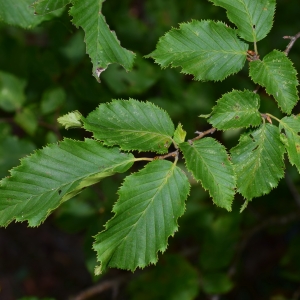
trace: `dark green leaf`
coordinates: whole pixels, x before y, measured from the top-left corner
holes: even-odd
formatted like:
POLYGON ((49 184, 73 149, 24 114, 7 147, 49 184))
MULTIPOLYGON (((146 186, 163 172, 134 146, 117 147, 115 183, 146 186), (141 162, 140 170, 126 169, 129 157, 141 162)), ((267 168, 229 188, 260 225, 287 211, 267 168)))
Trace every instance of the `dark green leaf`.
POLYGON ((300 115, 294 116, 295 115, 292 116, 283 118, 281 121, 279 126, 280 130, 284 129, 285 133, 285 137, 282 133, 281 138, 281 139, 284 143, 288 154, 289 159, 292 165, 296 165, 297 168, 300 174, 300 138, 299 134, 300 130, 300 115))
POLYGON ((78 28, 78 26, 82 27, 85 32, 85 40, 87 48, 87 52, 91 59, 93 66, 93 75, 98 79, 100 75, 107 67, 110 63, 117 63, 122 65, 127 71, 132 68, 135 55, 133 52, 121 47, 119 42, 115 33, 110 30, 102 13, 102 5, 105 0, 72 0, 73 6, 70 11, 71 16, 73 16, 73 22, 78 28))
POLYGON ((47 14, 51 12, 64 7, 72 1, 70 0, 36 0, 38 1, 34 2, 32 6, 33 6, 36 14, 40 15, 47 14))
POLYGON ((272 95, 276 100, 281 108, 283 112, 290 114, 293 108, 298 100, 298 94, 297 87, 298 83, 297 76, 297 72, 293 66, 292 62, 289 59, 284 53, 276 50, 274 50, 266 55, 262 61, 260 60, 252 61, 250 64, 250 75, 253 81, 266 88, 267 93, 272 95))
POLYGON ((252 126, 256 126, 261 124, 261 117, 259 111, 260 99, 258 95, 250 91, 245 90, 244 92, 238 91, 233 91, 222 96, 222 98, 218 100, 217 105, 213 109, 211 116, 207 121, 214 127, 218 129, 225 130, 233 128, 247 127, 252 126))
POLYGON ((229 160, 225 147, 212 138, 204 138, 200 140, 197 140, 191 144, 187 142, 180 144, 180 148, 183 152, 188 170, 191 171, 196 180, 201 181, 203 188, 208 190, 210 195, 213 199, 213 201, 216 205, 231 211, 231 206, 235 192, 236 181, 232 165, 229 160))
POLYGON ((162 160, 157 160, 148 163, 144 169, 125 178, 124 184, 120 189, 118 193, 120 197, 113 209, 115 215, 106 225, 106 230, 97 235, 94 245, 100 264, 95 271, 98 275, 108 267, 115 267, 133 271, 138 267, 142 268, 152 263, 153 264, 157 262, 157 251, 166 251, 168 238, 178 229, 177 220, 184 212, 185 208, 185 201, 189 192, 189 182, 184 172, 171 162, 162 160))
POLYGON ((225 8, 227 12, 228 19, 235 24, 238 28, 238 33, 241 37, 250 42, 256 42, 264 38, 268 34, 272 27, 275 10, 276 0, 209 0, 216 5, 225 8))
POLYGON ((262 124, 258 129, 249 133, 242 135, 238 145, 231 149, 232 160, 237 177, 237 182, 238 192, 242 194, 247 200, 269 193, 274 187, 276 187, 279 181, 284 175, 284 168, 283 157, 285 150, 283 145, 280 140, 279 131, 278 127, 270 124, 262 124))
POLYGON ((172 141, 172 137, 175 129, 173 124, 168 114, 163 110, 149 102, 141 102, 131 99, 127 101, 123 100, 114 100, 110 103, 106 104, 102 104, 84 120, 84 128, 89 131, 93 132, 94 137, 104 142, 104 144, 109 146, 118 145, 124 150, 152 151, 159 153, 166 153, 172 141))
POLYGON ((156 63, 160 64, 164 68, 170 65, 173 67, 182 67, 182 73, 194 75, 196 80, 223 80, 229 75, 233 74, 241 70, 245 63, 248 47, 248 45, 239 40, 234 29, 230 28, 221 22, 205 21, 193 21, 190 23, 185 23, 181 24, 179 29, 173 29, 159 40, 156 50, 146 57, 153 57, 156 63))
POLYGON ((19 221, 28 221, 29 226, 38 226, 56 208, 62 203, 79 193, 86 187, 98 182, 103 178, 110 176, 117 172, 121 173, 126 171, 132 164, 134 160, 133 156, 129 154, 120 153, 117 148, 109 149, 105 148, 99 142, 88 139, 83 142, 66 139, 58 144, 53 144, 46 147, 41 150, 37 150, 34 154, 21 160, 21 165, 11 170, 11 176, 4 179, 0 182, 0 226, 6 226, 14 220, 19 221))

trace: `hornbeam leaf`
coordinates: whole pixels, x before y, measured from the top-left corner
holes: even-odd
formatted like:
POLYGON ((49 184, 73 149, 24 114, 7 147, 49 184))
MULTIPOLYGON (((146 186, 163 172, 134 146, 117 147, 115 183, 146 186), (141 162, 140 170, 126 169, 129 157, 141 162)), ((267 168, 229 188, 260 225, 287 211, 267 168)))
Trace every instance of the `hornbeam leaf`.
POLYGON ((37 0, 37 1, 32 4, 32 5, 34 8, 36 14, 40 15, 47 14, 51 12, 64 7, 72 1, 70 0, 37 0))
POLYGON ((229 160, 225 147, 212 138, 204 138, 194 142, 191 144, 188 142, 180 144, 179 146, 183 153, 186 163, 187 169, 191 171, 196 180, 201 181, 203 188, 209 191, 210 196, 213 198, 213 202, 218 206, 231 211, 231 206, 235 192, 236 181, 232 165, 229 160))
POLYGON ((100 104, 98 108, 87 116, 83 121, 85 129, 92 132, 94 137, 104 142, 104 144, 109 146, 118 145, 124 150, 152 151, 159 153, 166 153, 172 141, 172 137, 175 129, 173 124, 168 114, 163 110, 149 102, 140 102, 131 98, 130 100, 114 100, 110 103, 100 104))
POLYGON ((101 73, 106 69, 109 64, 116 63, 121 64, 127 71, 132 68, 135 55, 133 52, 129 51, 121 46, 115 33, 110 30, 101 11, 104 0, 72 0, 73 6, 70 10, 70 13, 73 17, 73 22, 78 28, 78 26, 82 27, 85 32, 85 39, 87 50, 93 65, 93 74, 97 80, 101 73))
POLYGON ((8 24, 25 28, 32 28, 44 21, 60 15, 62 11, 61 10, 51 13, 46 16, 38 16, 34 15, 34 11, 31 7, 33 0, 0 0, 0 20, 8 24))
POLYGON ((46 147, 41 150, 37 150, 33 155, 21 160, 21 165, 11 170, 11 176, 3 179, 0 183, 0 226, 6 226, 15 219, 17 221, 23 221, 27 220, 30 226, 37 226, 56 208, 63 202, 69 199, 79 193, 86 187, 98 182, 103 178, 110 176, 117 172, 125 172, 132 164, 135 158, 130 154, 119 153, 119 149, 115 148, 109 149, 104 147, 98 142, 94 140, 88 139, 83 142, 66 139, 58 144, 52 144, 46 147))
POLYGON ((185 23, 181 24, 179 29, 173 29, 160 38, 156 50, 147 56, 154 58, 155 62, 159 64, 164 68, 170 65, 173 67, 182 67, 182 73, 194 75, 196 80, 223 80, 229 75, 240 71, 244 65, 248 49, 248 45, 239 40, 236 34, 236 30, 230 28, 222 22, 204 21, 196 21, 194 20, 190 23, 185 23))
POLYGON ((252 126, 256 126, 261 124, 261 117, 259 111, 260 99, 257 94, 247 90, 243 91, 233 91, 222 96, 222 98, 218 100, 217 104, 214 108, 208 121, 214 127, 218 129, 224 130, 234 128, 247 127, 252 126))
POLYGON ((183 143, 185 140, 186 135, 186 131, 185 131, 180 123, 179 123, 174 133, 174 137, 173 138, 175 143, 178 144, 183 143))
POLYGON ((288 155, 289 159, 292 165, 296 165, 297 168, 300 174, 300 135, 299 137, 300 129, 300 115, 294 116, 295 115, 292 116, 283 118, 281 121, 279 126, 280 130, 284 129, 285 133, 285 137, 283 134, 281 135, 282 139, 280 139, 284 142, 288 155))
POLYGON ((133 271, 138 267, 142 268, 149 264, 153 264, 157 262, 157 251, 166 251, 168 237, 172 235, 178 230, 177 219, 184 213, 185 207, 185 201, 188 195, 190 186, 187 178, 183 171, 174 164, 168 161, 160 160, 156 160, 147 164, 145 168, 138 172, 126 177, 123 185, 118 192, 119 198, 113 209, 115 215, 106 225, 106 229, 95 237, 95 241, 93 247, 96 252, 100 266, 95 271, 98 275, 108 267, 116 267, 133 271))
POLYGON ((274 97, 278 103, 281 108, 283 112, 290 114, 293 108, 298 100, 298 94, 297 87, 298 83, 297 76, 297 72, 293 66, 292 62, 289 59, 284 53, 277 50, 273 50, 273 51, 266 55, 262 61, 258 60, 250 62, 250 75, 253 81, 266 88, 266 92, 274 97))
POLYGON ((241 136, 239 143, 237 146, 231 149, 232 160, 237 177, 237 182, 238 192, 242 194, 247 200, 269 193, 278 183, 284 174, 284 166, 283 157, 285 150, 283 145, 280 139, 278 127, 275 126, 268 123, 269 124, 263 124, 256 130, 241 136))
POLYGON ((238 34, 244 39, 250 42, 256 42, 264 38, 268 34, 272 27, 275 10, 276 1, 274 0, 209 0, 216 5, 225 8, 227 12, 228 19, 235 24, 238 28, 238 34))

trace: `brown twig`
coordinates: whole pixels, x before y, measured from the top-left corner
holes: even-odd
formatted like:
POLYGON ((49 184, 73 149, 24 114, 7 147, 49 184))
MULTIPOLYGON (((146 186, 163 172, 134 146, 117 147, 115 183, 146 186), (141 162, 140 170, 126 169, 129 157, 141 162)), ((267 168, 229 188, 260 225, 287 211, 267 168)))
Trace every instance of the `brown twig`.
POLYGON ((159 156, 154 157, 154 160, 160 160, 171 157, 178 157, 179 152, 178 151, 177 149, 176 151, 169 153, 165 155, 159 156))
POLYGON ((192 139, 191 139, 187 141, 191 144, 196 140, 200 139, 209 134, 213 134, 216 130, 216 128, 212 128, 203 132, 196 131, 195 133, 199 135, 198 136, 192 139))
POLYGON ((300 32, 299 32, 294 36, 285 36, 282 38, 286 39, 290 39, 290 41, 284 52, 286 55, 286 57, 289 53, 294 44, 299 37, 300 39, 300 32))
POLYGON ((109 289, 114 289, 119 287, 129 276, 128 273, 127 275, 123 275, 111 280, 106 280, 99 283, 83 291, 72 299, 73 300, 84 300, 95 296, 96 295, 101 293, 109 289))

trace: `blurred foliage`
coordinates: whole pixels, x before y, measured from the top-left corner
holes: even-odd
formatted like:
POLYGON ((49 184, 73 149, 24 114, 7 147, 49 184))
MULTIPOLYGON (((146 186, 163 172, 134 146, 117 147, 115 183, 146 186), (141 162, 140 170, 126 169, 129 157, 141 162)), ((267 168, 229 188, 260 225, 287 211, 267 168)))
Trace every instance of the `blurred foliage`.
MULTIPOLYGON (((135 98, 150 101, 165 109, 171 116, 175 124, 182 123, 188 138, 193 137, 196 130, 207 130, 209 126, 199 114, 209 114, 216 101, 224 93, 236 89, 256 89, 245 70, 220 82, 195 82, 192 77, 180 74, 178 69, 161 69, 150 60, 142 57, 153 51, 160 36, 180 23, 196 19, 217 19, 228 23, 224 10, 206 1, 186 0, 127 0, 121 1, 111 0, 104 3, 103 12, 111 29, 115 30, 122 45, 138 54, 133 71, 128 73, 118 65, 111 65, 101 76, 101 84, 92 77, 92 64, 86 54, 82 31, 77 29, 71 24, 67 9, 55 12, 56 18, 49 14, 31 23, 23 23, 28 27, 38 26, 28 30, 0 23, 0 176, 9 176, 9 169, 17 165, 20 158, 45 145, 60 140, 63 136, 83 140, 85 133, 79 129, 66 131, 57 122, 57 117, 77 109, 85 116, 101 103, 117 99, 135 98)), ((232 214, 215 207, 204 190, 198 186, 193 186, 185 214, 179 221, 179 230, 170 241, 166 255, 161 255, 157 266, 138 271, 128 280, 115 299, 212 299, 213 295, 218 295, 221 300, 274 299, 299 300, 300 265, 299 261, 300 241, 300 224, 299 205, 300 179, 296 169, 287 165, 288 179, 280 182, 279 187, 268 195, 252 201, 243 213, 238 213, 244 199, 236 196, 232 214)), ((81 292, 97 281, 119 275, 112 269, 100 278, 94 276, 95 254, 91 249, 92 237, 102 230, 105 223, 112 215, 111 210, 113 204, 117 199, 116 192, 124 175, 116 175, 83 192, 75 198, 65 203, 39 229, 26 229, 21 223, 0 230, 0 298, 7 299, 34 299, 45 298, 66 299, 81 292), (40 270, 37 265, 46 263, 39 244, 45 234, 43 226, 49 231, 47 238, 53 233, 53 240, 47 258, 48 264, 57 265, 57 271, 48 273, 47 269, 40 270), (33 244, 37 264, 29 265, 25 260, 32 255, 29 244, 33 244), (57 232, 76 241, 69 247, 61 248, 63 238, 57 232), (75 255, 81 248, 84 254, 82 265, 75 263, 75 255), (65 255, 57 259, 56 247, 65 255), (74 273, 85 274, 74 281, 74 273), (23 241, 27 235, 31 238, 29 243, 23 241), (89 269, 89 278, 84 277, 89 269), (48 281, 44 284, 45 273, 48 281), (17 259, 24 255, 24 260, 17 259)), ((288 41, 281 38, 286 35, 293 35, 300 31, 299 0, 278 0, 274 25, 270 34, 257 44, 261 57, 274 49, 284 50, 288 41)), ((280 117, 281 113, 273 100, 262 90, 261 111, 280 117)), ((241 130, 234 130, 223 133, 218 131, 215 136, 228 147, 236 145, 241 130)), ((300 70, 300 41, 297 41, 289 55, 297 70, 300 70)), ((4 16, 2 11, 0 17, 13 25, 15 16, 4 16)), ((112 299, 111 292, 104 292, 102 299, 112 299)), ((292 113, 298 114, 300 110, 298 105, 292 113)), ((0 12, 3 4, 7 0, 0 0, 0 12)), ((143 165, 136 164, 134 172, 143 165)), ((23 0, 19 3, 30 3, 33 1, 23 0)))

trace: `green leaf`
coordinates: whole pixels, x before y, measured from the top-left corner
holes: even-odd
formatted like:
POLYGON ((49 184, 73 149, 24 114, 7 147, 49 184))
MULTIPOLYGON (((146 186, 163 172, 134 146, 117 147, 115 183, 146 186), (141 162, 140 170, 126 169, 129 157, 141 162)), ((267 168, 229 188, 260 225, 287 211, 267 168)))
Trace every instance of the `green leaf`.
POLYGON ((109 267, 116 267, 133 271, 138 267, 142 268, 152 263, 153 264, 157 262, 157 251, 166 251, 168 237, 178 230, 177 219, 184 213, 185 207, 185 201, 189 192, 189 182, 184 172, 171 162, 162 160, 156 160, 147 164, 145 168, 138 172, 126 177, 123 185, 118 192, 119 198, 113 209, 115 215, 106 225, 106 230, 98 234, 95 238, 94 249, 97 253, 98 259, 100 266, 96 267, 95 274, 99 274, 109 267))
POLYGON ((60 123, 65 129, 76 128, 81 128, 83 125, 83 121, 82 123, 83 118, 80 112, 78 111, 74 111, 62 116, 57 119, 58 123, 60 123))
POLYGON ((19 159, 33 151, 36 147, 35 146, 32 142, 25 140, 19 139, 18 137, 9 135, 9 136, 2 138, 0 138, 0 178, 4 177, 9 175, 7 171, 19 163, 19 159))
POLYGON ((258 60, 250 62, 250 75, 253 81, 258 84, 266 88, 266 92, 274 97, 278 103, 281 108, 283 112, 290 114, 293 108, 298 100, 298 94, 297 87, 298 83, 297 76, 297 72, 293 66, 292 62, 289 59, 284 53, 277 50, 273 50, 273 51, 266 55, 262 61, 258 60))
POLYGON ((17 112, 15 116, 14 117, 14 121, 27 133, 32 136, 34 135, 38 127, 38 122, 37 115, 35 112, 33 107, 29 106, 22 109, 21 111, 17 112))
POLYGON ((8 112, 12 112, 20 109, 25 101, 25 95, 24 90, 26 85, 26 81, 22 79, 20 79, 9 73, 4 72, 0 70, 0 108, 8 112))
POLYGON ((87 116, 84 122, 84 128, 89 131, 93 132, 94 137, 104 142, 104 144, 109 146, 118 145, 124 150, 151 151, 159 153, 166 153, 172 141, 172 137, 175 129, 173 124, 168 114, 163 110, 149 102, 140 102, 131 98, 130 100, 114 100, 110 103, 106 104, 100 104, 98 108, 87 116))
POLYGON ((207 121, 214 127, 218 129, 225 130, 233 128, 247 127, 252 126, 257 126, 261 124, 261 117, 259 111, 260 99, 258 95, 250 91, 247 90, 243 91, 233 91, 222 96, 222 98, 218 100, 217 105, 213 109, 211 116, 207 121))
POLYGON ((209 191, 210 196, 213 198, 213 202, 218 206, 231 211, 231 206, 235 192, 236 181, 232 165, 229 160, 225 147, 212 138, 207 137, 200 140, 197 140, 191 144, 187 142, 180 144, 180 149, 182 150, 188 170, 191 171, 196 180, 201 181, 203 188, 209 191))
POLYGON ((296 166, 300 174, 300 138, 299 134, 300 130, 300 115, 294 116, 295 115, 292 116, 283 118, 280 123, 279 128, 280 130, 284 129, 285 133, 285 136, 281 135, 282 139, 280 139, 284 142, 288 155, 291 164, 296 166))
POLYGON ((35 14, 42 15, 47 14, 51 12, 64 7, 72 1, 70 0, 39 0, 35 2, 31 5, 34 7, 35 13, 35 14))
POLYGON ((73 6, 70 10, 70 13, 73 18, 73 23, 78 27, 82 27, 85 32, 85 40, 87 48, 87 52, 91 59, 93 66, 93 74, 97 80, 100 76, 100 75, 107 67, 110 63, 117 63, 122 65, 127 71, 132 68, 135 55, 133 52, 121 47, 119 42, 115 33, 110 30, 101 11, 104 0, 72 0, 73 6))
POLYGON ((196 268, 187 261, 186 259, 179 255, 164 255, 155 267, 145 271, 138 275, 129 282, 129 290, 131 295, 130 300, 150 300, 157 299, 180 300, 191 300, 195 299, 199 291, 199 276, 196 268))
POLYGON ((270 124, 262 124, 258 129, 249 133, 242 135, 237 146, 231 149, 232 160, 237 177, 237 182, 238 192, 242 194, 247 200, 269 193, 274 187, 276 187, 279 181, 284 175, 284 166, 283 157, 285 150, 283 145, 280 140, 279 131, 278 127, 270 124))
POLYGON ((58 144, 52 144, 46 147, 41 150, 37 150, 33 155, 21 160, 21 165, 11 170, 11 176, 4 179, 0 182, 0 226, 6 226, 15 219, 17 221, 23 221, 27 220, 30 226, 37 226, 56 208, 63 202, 73 197, 86 187, 98 182, 103 178, 110 176, 117 172, 125 172, 132 164, 134 160, 133 156, 129 154, 120 153, 117 148, 109 149, 105 148, 99 142, 88 139, 83 142, 66 139, 58 144))
POLYGON ((248 47, 248 45, 239 40, 234 29, 229 28, 223 22, 203 21, 196 21, 194 20, 190 23, 185 23, 181 24, 179 29, 173 29, 160 38, 156 50, 147 56, 154 58, 156 63, 160 64, 164 68, 170 65, 173 67, 182 67, 182 73, 194 75, 197 80, 224 80, 228 75, 233 74, 241 70, 245 63, 248 47))
POLYGON ((178 144, 183 143, 185 140, 186 135, 186 131, 185 131, 180 123, 179 123, 174 133, 174 137, 173 138, 175 143, 178 144))
POLYGON ((250 42, 256 42, 264 38, 268 34, 272 27, 275 10, 276 0, 209 0, 216 5, 225 8, 227 11, 227 15, 228 19, 238 27, 238 34, 244 39, 250 42))
POLYGON ((62 12, 61 10, 54 12, 56 13, 51 13, 45 16, 36 16, 31 6, 33 0, 0 0, 0 20, 2 20, 6 23, 12 25, 18 26, 24 28, 32 28, 36 26, 45 20, 49 20, 56 16, 59 16, 62 12))
POLYGON ((59 87, 49 89, 44 92, 42 97, 41 104, 41 110, 42 114, 47 114, 51 113, 55 111, 60 107, 62 106, 66 99, 66 94, 63 88, 59 87))

